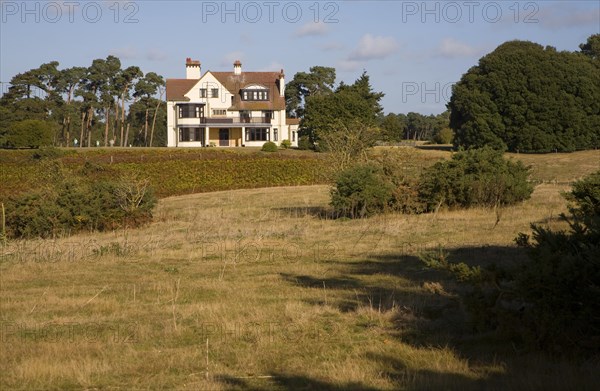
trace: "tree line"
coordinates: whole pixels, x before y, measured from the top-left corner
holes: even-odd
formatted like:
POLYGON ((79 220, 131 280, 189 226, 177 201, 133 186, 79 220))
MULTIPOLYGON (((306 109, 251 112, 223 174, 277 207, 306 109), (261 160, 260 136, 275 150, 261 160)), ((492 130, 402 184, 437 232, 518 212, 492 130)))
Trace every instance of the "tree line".
POLYGON ((95 59, 89 67, 75 67, 60 69, 58 61, 53 61, 14 76, 10 82, 10 86, 0 99, 0 146, 17 148, 22 147, 37 147, 41 145, 88 147, 95 146, 157 146, 166 144, 166 106, 163 100, 165 85, 163 77, 153 72, 143 73, 137 65, 124 68, 117 57, 111 55, 104 59, 95 59))

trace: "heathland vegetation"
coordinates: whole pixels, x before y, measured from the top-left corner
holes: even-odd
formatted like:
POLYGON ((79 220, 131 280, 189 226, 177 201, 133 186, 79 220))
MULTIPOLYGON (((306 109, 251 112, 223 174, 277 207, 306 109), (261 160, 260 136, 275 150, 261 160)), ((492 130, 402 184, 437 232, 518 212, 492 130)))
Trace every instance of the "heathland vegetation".
POLYGON ((35 149, 0 151, 2 221, 0 261, 3 353, 0 357, 1 388, 338 389, 594 389, 597 385, 600 326, 598 301, 600 281, 600 179, 598 83, 598 34, 581 45, 581 53, 560 52, 527 42, 504 43, 463 76, 445 113, 427 117, 415 113, 382 115, 381 92, 374 91, 366 71, 353 84, 335 83, 335 69, 316 66, 295 76, 286 92, 288 113, 301 119, 301 147, 319 152, 291 150, 267 143, 264 149, 214 149, 38 148, 43 144, 67 145, 73 121, 80 115, 81 142, 90 147, 96 131, 103 145, 127 145, 133 138, 125 129, 136 122, 138 145, 152 145, 154 122, 159 126, 161 77, 131 68, 122 71, 116 59, 96 60, 90 68, 58 71, 55 62, 18 76, 14 88, 0 100, 0 110, 13 112, 0 128, 3 146, 35 149), (457 148, 376 146, 405 138, 454 143, 457 148), (30 96, 31 85, 45 90, 43 98, 30 96), (514 152, 586 151, 532 155, 504 152, 514 152), (80 94, 80 100, 61 101, 64 95, 80 94), (518 112, 522 96, 528 103, 518 112))
MULTIPOLYGON (((476 267, 520 265, 528 259, 528 247, 518 247, 514 240, 522 232, 534 238, 531 221, 554 231, 571 230, 560 214, 571 216, 561 193, 571 191, 570 184, 597 170, 597 150, 569 154, 509 155, 531 167, 530 179, 536 186, 530 200, 499 210, 501 219, 490 208, 478 207, 417 214, 381 214, 365 219, 331 219, 330 185, 250 189, 160 198, 150 226, 41 240, 9 240, 2 250, 1 267, 2 339, 3 353, 0 357, 1 387, 6 389, 75 388, 271 389, 293 388, 334 389, 496 389, 593 390, 597 384, 598 362, 588 355, 574 355, 547 343, 554 353, 542 353, 527 339, 513 338, 496 326, 500 313, 492 307, 473 316, 467 299, 476 287, 428 265, 422 260, 476 267)), ((596 261, 572 263, 575 280, 568 283, 577 289, 559 294, 577 295, 572 308, 556 302, 554 311, 578 311, 595 296, 591 270, 596 261)), ((414 169, 451 157, 451 152, 397 148, 392 150, 405 162, 416 162, 414 169)), ((596 313, 576 312, 576 322, 567 329, 570 341, 592 324, 596 313)), ((526 304, 524 318, 511 324, 526 329, 533 318, 533 308, 526 304)), ((503 294, 505 304, 519 317, 520 298, 503 294)), ((578 252, 578 248, 558 241, 555 248, 539 253, 578 252)), ((485 280, 482 299, 495 298, 492 283, 485 280)), ((543 268, 552 278, 561 278, 551 267, 543 268)), ((537 294, 525 297, 525 302, 538 303, 537 294)), ((525 280, 536 275, 517 273, 512 275, 525 280)), ((592 339, 576 339, 593 348, 592 339)), ((545 287, 538 279, 533 287, 545 287)), ((520 280, 514 291, 520 293, 520 280)))

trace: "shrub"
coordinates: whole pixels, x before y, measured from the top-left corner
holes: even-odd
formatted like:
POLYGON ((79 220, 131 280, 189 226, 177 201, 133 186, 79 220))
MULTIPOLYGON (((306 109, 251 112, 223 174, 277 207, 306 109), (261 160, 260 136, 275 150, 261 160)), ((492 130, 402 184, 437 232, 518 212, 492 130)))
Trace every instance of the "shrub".
POLYGON ((418 177, 415 172, 419 169, 412 153, 405 153, 401 154, 384 150, 380 155, 376 156, 374 162, 380 166, 384 175, 390 182, 393 186, 392 195, 392 200, 390 205, 390 209, 404 213, 418 213, 424 211, 424 206, 419 197, 418 189, 419 189, 418 177))
POLYGON ((442 128, 434 135, 433 140, 436 144, 452 144, 454 136, 454 132, 449 128, 442 128))
POLYGON ((422 258, 428 266, 452 272, 459 281, 467 283, 470 287, 464 296, 465 305, 472 318, 473 324, 478 331, 496 331, 499 335, 530 350, 541 350, 555 353, 596 354, 600 347, 600 245, 600 170, 585 179, 575 183, 571 192, 564 196, 572 203, 569 209, 572 216, 560 216, 570 224, 570 231, 553 231, 532 223, 533 236, 520 233, 515 240, 527 252, 528 260, 515 265, 493 265, 483 269, 470 267, 462 263, 455 264, 447 262, 443 254, 434 259, 422 258))
POLYGON ((41 147, 34 152, 31 156, 32 160, 53 159, 57 159, 66 155, 66 153, 59 149, 52 146, 48 147, 41 147))
POLYGON ((3 146, 9 148, 38 148, 42 146, 48 146, 52 145, 55 131, 55 125, 46 121, 36 120, 23 120, 11 124, 2 141, 3 146))
POLYGON ((261 149, 261 151, 266 152, 276 152, 278 151, 278 147, 277 146, 274 142, 268 141, 264 143, 261 149))
POLYGON ((363 164, 354 166, 340 172, 338 176, 334 187, 331 192, 331 204, 338 216, 344 216, 352 218, 361 218, 385 211, 390 205, 392 201, 394 187, 392 183, 386 179, 383 171, 380 166, 373 164, 363 164))
POLYGON ((6 206, 7 236, 16 238, 49 237, 74 233, 85 230, 97 230, 101 231, 124 227, 137 227, 150 221, 152 217, 152 210, 156 202, 151 190, 147 186, 147 182, 129 179, 121 179, 117 181, 105 181, 87 182, 80 180, 67 179, 60 182, 50 189, 41 189, 22 196, 10 199, 6 206))
POLYGON ((314 145, 311 142, 309 138, 309 136, 300 136, 298 140, 298 148, 301 150, 309 150, 314 149, 314 145))
POLYGON ((516 242, 527 249, 530 260, 521 267, 515 275, 515 282, 519 299, 527 304, 523 313, 520 317, 524 327, 532 331, 532 335, 521 335, 526 342, 534 347, 548 350, 563 350, 600 349, 600 302, 598 298, 600 294, 600 170, 590 176, 574 184, 571 192, 564 196, 572 203, 569 209, 572 217, 561 216, 569 222, 570 232, 554 231, 533 224, 533 241, 528 235, 520 234, 516 242))
POLYGON ((284 139, 283 141, 282 139, 281 146, 282 148, 287 149, 291 148, 292 144, 290 140, 288 139, 284 139))
POLYGON ((527 199, 532 195, 533 187, 527 181, 529 170, 520 162, 514 162, 504 159, 502 152, 487 148, 473 149, 454 154, 451 160, 437 163, 423 172, 419 190, 420 199, 426 204, 427 211, 435 210, 441 206, 456 207, 491 206, 511 205, 527 199))

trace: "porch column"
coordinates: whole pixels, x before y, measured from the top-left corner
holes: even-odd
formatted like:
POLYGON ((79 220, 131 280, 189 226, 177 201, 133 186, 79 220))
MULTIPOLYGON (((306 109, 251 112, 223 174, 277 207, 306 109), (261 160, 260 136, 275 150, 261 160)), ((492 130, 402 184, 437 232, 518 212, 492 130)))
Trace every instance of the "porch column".
POLYGON ((245 145, 246 141, 246 130, 245 126, 242 126, 242 145, 245 145))
POLYGON ((209 146, 209 126, 205 127, 204 136, 204 145, 205 147, 209 146))

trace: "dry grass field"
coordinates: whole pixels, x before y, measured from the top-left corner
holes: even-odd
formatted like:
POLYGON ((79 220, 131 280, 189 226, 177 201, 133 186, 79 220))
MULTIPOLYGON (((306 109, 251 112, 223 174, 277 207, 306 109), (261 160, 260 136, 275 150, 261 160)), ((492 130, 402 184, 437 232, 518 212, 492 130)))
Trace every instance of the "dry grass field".
MULTIPOLYGON (((418 215, 387 215, 361 220, 328 219, 329 186, 284 187, 207 193, 161 199, 152 224, 142 229, 88 234, 50 240, 10 241, 0 254, 0 389, 134 389, 219 390, 240 389, 481 390, 595 390, 600 366, 598 361, 579 362, 528 354, 486 335, 474 337, 468 328, 454 282, 438 272, 425 269, 417 254, 443 247, 453 259, 475 264, 517 262, 525 255, 513 243, 518 232, 528 232, 531 221, 561 228, 566 226, 557 217, 567 209, 560 192, 570 189, 567 183, 600 168, 599 151, 560 155, 514 155, 534 167, 534 175, 541 183, 528 202, 502 210, 497 227, 495 211, 479 209, 418 215)), ((437 155, 446 156, 447 152, 427 151, 437 155)))

